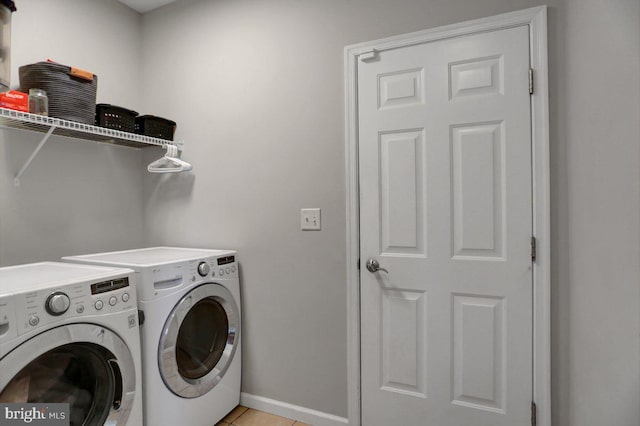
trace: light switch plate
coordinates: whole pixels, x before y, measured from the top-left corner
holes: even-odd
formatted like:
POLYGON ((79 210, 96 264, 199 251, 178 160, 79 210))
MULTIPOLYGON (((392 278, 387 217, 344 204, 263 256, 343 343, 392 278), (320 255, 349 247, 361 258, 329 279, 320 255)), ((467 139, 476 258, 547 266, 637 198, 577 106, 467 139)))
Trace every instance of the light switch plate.
POLYGON ((303 208, 300 215, 301 223, 301 230, 321 230, 321 208, 303 208))

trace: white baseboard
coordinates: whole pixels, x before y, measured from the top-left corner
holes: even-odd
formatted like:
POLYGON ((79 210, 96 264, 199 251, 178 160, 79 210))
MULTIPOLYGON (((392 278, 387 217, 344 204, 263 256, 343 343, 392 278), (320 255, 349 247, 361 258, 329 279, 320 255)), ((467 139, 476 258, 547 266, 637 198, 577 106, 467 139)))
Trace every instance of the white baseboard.
POLYGON ((348 424, 348 419, 330 414, 263 397, 249 394, 242 392, 240 400, 241 405, 258 410, 284 417, 292 419, 315 426, 342 426, 348 424))

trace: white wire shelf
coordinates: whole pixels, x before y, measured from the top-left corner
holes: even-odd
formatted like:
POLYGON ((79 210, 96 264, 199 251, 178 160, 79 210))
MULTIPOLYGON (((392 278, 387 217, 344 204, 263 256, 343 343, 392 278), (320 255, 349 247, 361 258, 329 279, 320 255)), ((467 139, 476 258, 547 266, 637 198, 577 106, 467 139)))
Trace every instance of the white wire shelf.
POLYGON ((22 112, 10 109, 0 108, 0 126, 8 128, 12 128, 33 131, 41 133, 48 133, 51 127, 55 127, 52 134, 76 138, 120 145, 137 148, 142 148, 150 146, 162 146, 167 144, 176 145, 180 150, 183 142, 166 140, 133 133, 125 132, 101 127, 50 117, 22 112))
POLYGON ((21 177, 52 134, 57 135, 136 148, 143 148, 151 146, 175 145, 181 152, 183 143, 179 141, 171 141, 153 137, 85 124, 57 118, 27 113, 9 109, 0 108, 0 127, 37 132, 43 134, 41 141, 14 178, 14 185, 19 186, 21 177))

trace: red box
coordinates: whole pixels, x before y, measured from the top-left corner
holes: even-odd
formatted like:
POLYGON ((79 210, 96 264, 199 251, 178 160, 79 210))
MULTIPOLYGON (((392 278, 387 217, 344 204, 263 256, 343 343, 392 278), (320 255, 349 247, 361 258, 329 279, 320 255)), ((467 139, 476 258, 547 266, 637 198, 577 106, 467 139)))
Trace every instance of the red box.
POLYGON ((28 94, 22 92, 10 90, 9 92, 0 93, 0 107, 10 109, 16 110, 24 112, 29 112, 28 101, 28 94))

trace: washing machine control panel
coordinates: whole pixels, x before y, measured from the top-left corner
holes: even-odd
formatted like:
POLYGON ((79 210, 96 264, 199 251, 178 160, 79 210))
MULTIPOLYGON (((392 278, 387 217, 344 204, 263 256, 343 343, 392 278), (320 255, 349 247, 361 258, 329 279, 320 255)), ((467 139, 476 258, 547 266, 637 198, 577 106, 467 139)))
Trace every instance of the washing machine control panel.
POLYGON ((191 261, 187 268, 189 272, 188 279, 192 284, 199 280, 203 280, 207 278, 234 278, 238 271, 235 256, 231 255, 232 256, 215 257, 191 261))
POLYGON ((11 328, 16 329, 18 335, 23 334, 54 323, 76 317, 107 314, 135 308, 135 289, 129 282, 128 276, 104 281, 74 284, 53 288, 39 290, 13 295, 15 319, 10 321, 7 314, 3 314, 4 309, 0 309, 0 338, 2 333, 2 323, 16 322, 11 328))
POLYGON ((64 314, 69 308, 70 304, 70 299, 68 295, 63 292, 52 292, 48 297, 45 303, 45 309, 50 315, 57 316, 64 314))
POLYGON ((15 338, 17 333, 14 325, 16 321, 15 314, 15 295, 7 295, 9 296, 0 297, 0 343, 15 338))
POLYGON ((236 261, 235 256, 231 255, 232 256, 226 256, 217 258, 216 261, 217 272, 217 276, 231 278, 236 272, 236 261))
POLYGON ((199 263, 197 269, 200 276, 204 276, 203 277, 208 275, 211 269, 208 263, 207 263, 203 261, 199 263))
MULTIPOLYGON (((94 312, 100 313, 104 313, 129 309, 133 304, 131 301, 132 288, 128 277, 118 278, 119 279, 108 280, 97 283, 91 284, 91 307, 94 312)), ((84 312, 84 306, 78 306, 80 313, 84 312)))

